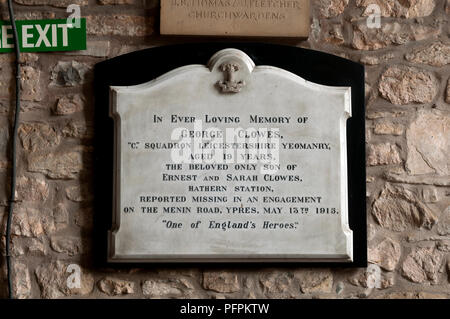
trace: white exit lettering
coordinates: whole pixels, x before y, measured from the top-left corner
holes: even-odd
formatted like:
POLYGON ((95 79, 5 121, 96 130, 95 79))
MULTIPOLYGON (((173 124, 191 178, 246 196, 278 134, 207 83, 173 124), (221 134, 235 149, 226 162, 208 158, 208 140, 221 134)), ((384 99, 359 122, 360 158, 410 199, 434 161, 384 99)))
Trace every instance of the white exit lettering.
POLYGON ((56 47, 61 44, 61 43, 58 43, 58 35, 61 31, 62 34, 62 47, 68 47, 68 24, 48 24, 44 26, 38 24, 34 25, 22 25, 22 48, 47 47, 56 47), (32 31, 34 28, 37 32, 37 37, 35 36, 36 34, 32 31))
POLYGON ((1 34, 0 39, 0 48, 13 48, 12 40, 10 41, 8 40, 13 38, 12 31, 12 27, 9 25, 2 25, 0 29, 1 34))

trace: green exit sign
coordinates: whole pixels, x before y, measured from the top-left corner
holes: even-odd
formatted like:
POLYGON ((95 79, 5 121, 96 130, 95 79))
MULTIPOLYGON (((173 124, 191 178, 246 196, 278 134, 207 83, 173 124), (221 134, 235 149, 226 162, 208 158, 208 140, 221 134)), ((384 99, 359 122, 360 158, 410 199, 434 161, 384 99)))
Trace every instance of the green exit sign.
MULTIPOLYGON (((36 52, 63 51, 86 50, 86 18, 80 19, 75 19, 73 24, 69 23, 66 19, 40 20, 20 20, 16 21, 20 48, 21 52, 36 52)), ((0 21, 0 52, 12 52, 14 47, 12 28, 10 22, 0 21)))

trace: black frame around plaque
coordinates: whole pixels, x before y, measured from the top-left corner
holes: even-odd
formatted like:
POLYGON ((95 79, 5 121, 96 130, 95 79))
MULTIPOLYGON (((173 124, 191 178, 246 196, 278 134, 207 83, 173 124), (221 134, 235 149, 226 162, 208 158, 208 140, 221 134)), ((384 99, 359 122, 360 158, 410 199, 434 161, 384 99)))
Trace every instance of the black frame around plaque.
MULTIPOLYGON (((256 65, 270 65, 289 71, 311 82, 329 86, 350 86, 352 91, 352 117, 347 120, 347 145, 349 225, 353 232, 353 262, 344 263, 340 262, 314 263, 305 262, 299 263, 283 263, 282 267, 294 266, 317 267, 367 267, 366 191, 365 148, 365 115, 364 66, 341 57, 317 51, 289 46, 260 43, 228 43, 195 43, 163 46, 130 53, 96 64, 94 73, 95 103, 94 193, 94 249, 95 263, 99 266, 132 267, 149 267, 153 263, 115 263, 107 262, 107 235, 112 226, 113 196, 114 121, 109 115, 109 86, 132 86, 150 81, 178 67, 191 64, 206 64, 211 56, 222 49, 233 48, 241 50, 251 57, 256 65)), ((276 262, 260 263, 251 260, 247 263, 228 262, 228 265, 236 264, 247 267, 257 264, 267 266, 282 265, 276 262)), ((183 267, 183 263, 172 264, 168 263, 164 266, 183 267)), ((216 264, 208 263, 208 267, 212 267, 216 264)), ((158 267, 162 266, 159 262, 158 267)))

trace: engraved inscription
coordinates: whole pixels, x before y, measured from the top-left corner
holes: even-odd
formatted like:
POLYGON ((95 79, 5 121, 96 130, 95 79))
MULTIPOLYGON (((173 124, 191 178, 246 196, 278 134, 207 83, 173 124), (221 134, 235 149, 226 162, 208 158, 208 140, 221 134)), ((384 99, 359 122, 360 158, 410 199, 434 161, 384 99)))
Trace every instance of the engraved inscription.
POLYGON ((273 36, 306 37, 309 32, 309 0, 169 0, 161 2, 161 34, 168 34, 230 35, 257 36, 273 36))

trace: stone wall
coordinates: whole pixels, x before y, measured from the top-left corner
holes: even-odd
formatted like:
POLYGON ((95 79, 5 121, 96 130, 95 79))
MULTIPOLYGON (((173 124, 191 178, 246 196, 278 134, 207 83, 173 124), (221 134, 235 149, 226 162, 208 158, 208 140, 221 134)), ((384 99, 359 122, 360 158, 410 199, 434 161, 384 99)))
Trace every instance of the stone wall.
MULTIPOLYGON (((93 211, 91 194, 93 118, 92 66, 99 61, 139 49, 171 43, 201 41, 206 39, 160 37, 158 33, 159 1, 153 0, 14 0, 18 19, 60 18, 67 17, 65 7, 71 3, 81 4, 82 16, 87 17, 88 50, 83 52, 23 54, 23 92, 22 123, 19 130, 20 144, 18 163, 17 205, 12 228, 13 238, 14 292, 18 298, 158 298, 162 297, 197 298, 450 298, 450 51, 449 28, 450 0, 313 0, 312 27, 309 38, 305 41, 281 40, 277 41, 339 55, 366 65, 367 123, 367 202, 369 254, 370 267, 366 269, 313 269, 278 267, 187 268, 99 269, 92 266, 93 211), (371 3, 378 3, 382 12, 381 29, 367 28, 367 6, 371 3), (69 288, 67 267, 72 264, 80 265, 82 272, 81 288, 69 288), (381 286, 372 289, 373 272, 381 271, 381 286)), ((10 163, 7 156, 13 89, 13 54, 0 54, 0 221, 5 225, 10 163)), ((0 295, 6 296, 5 270, 0 274, 0 295)), ((2 21, 8 19, 6 1, 0 0, 2 21)), ((4 235, 1 247, 4 252, 4 235)))

